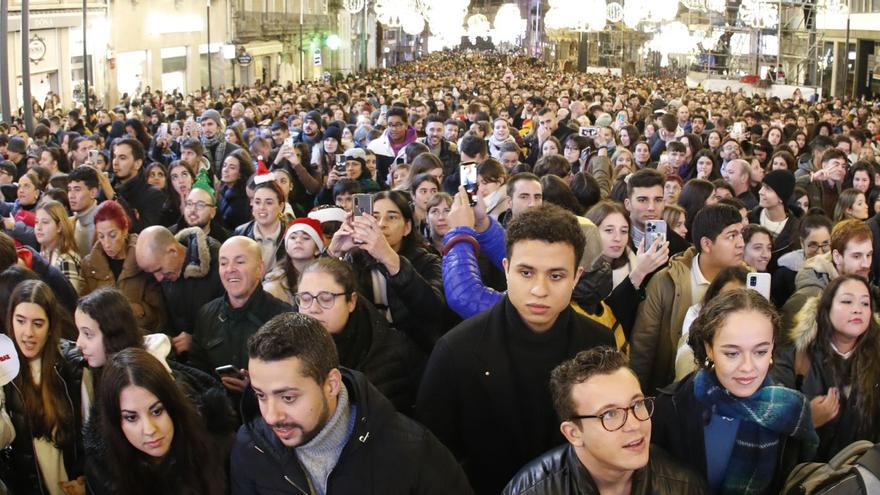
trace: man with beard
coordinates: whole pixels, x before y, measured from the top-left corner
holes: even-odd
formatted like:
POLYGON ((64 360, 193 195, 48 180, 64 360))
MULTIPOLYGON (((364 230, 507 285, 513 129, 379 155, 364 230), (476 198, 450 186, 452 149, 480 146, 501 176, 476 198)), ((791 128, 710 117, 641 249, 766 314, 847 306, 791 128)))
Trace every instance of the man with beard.
MULTIPOLYGON (((397 412, 389 401, 359 372, 340 367, 335 341, 317 320, 303 314, 285 313, 270 320, 248 342, 248 374, 251 386, 245 389, 241 407, 244 424, 240 429, 231 453, 231 492, 235 495, 282 493, 434 494, 472 494, 461 468, 447 449, 423 426, 397 412)), ((305 293, 296 297, 312 299, 325 296, 305 293)))
POLYGON ((312 111, 307 113, 302 123, 302 131, 294 139, 295 142, 301 142, 307 144, 310 148, 321 142, 322 133, 321 130, 321 114, 317 111, 312 111))
POLYGON ((223 126, 223 120, 219 112, 213 109, 209 109, 204 112, 199 120, 203 132, 202 143, 204 147, 204 155, 210 164, 213 177, 220 177, 223 162, 227 156, 240 147, 226 141, 223 126))
POLYGON ((448 176, 452 174, 460 162, 460 158, 456 144, 448 141, 444 138, 444 119, 435 115, 427 117, 425 127, 426 137, 418 139, 419 142, 427 145, 431 153, 438 157, 444 165, 444 174, 448 176))
POLYGON ((150 185, 147 181, 142 167, 145 155, 143 147, 136 139, 126 138, 117 141, 113 148, 113 156, 112 165, 115 176, 112 190, 103 183, 106 199, 115 199, 125 208, 132 221, 130 233, 138 233, 145 228, 160 223, 162 208, 166 198, 163 192, 150 185))
POLYGON ((201 171, 198 176, 184 203, 184 213, 181 221, 170 229, 175 234, 180 230, 190 227, 198 227, 207 235, 222 243, 226 241, 232 234, 215 218, 217 209, 214 199, 215 195, 205 171, 201 171))

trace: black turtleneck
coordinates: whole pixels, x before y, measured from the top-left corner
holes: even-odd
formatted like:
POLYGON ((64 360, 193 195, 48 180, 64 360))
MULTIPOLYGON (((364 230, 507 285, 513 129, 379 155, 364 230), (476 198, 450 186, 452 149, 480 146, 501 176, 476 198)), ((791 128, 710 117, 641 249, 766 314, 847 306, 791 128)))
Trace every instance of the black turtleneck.
POLYGON ((524 443, 530 452, 543 451, 549 445, 553 445, 563 442, 558 427, 558 422, 554 412, 549 386, 550 372, 566 359, 570 336, 568 323, 571 316, 571 309, 567 308, 560 314, 553 326, 548 331, 537 333, 528 328, 509 299, 505 299, 505 316, 507 321, 508 347, 511 365, 511 370, 518 396, 518 411, 510 411, 510 414, 518 414, 524 443))

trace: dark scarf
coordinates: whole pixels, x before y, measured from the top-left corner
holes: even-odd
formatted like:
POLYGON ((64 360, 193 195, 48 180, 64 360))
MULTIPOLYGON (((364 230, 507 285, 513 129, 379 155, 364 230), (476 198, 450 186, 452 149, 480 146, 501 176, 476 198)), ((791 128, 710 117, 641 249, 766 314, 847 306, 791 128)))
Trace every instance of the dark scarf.
POLYGON ((218 175, 222 168, 222 165, 226 150, 226 142, 224 134, 219 134, 219 133, 212 138, 203 137, 202 142, 205 150, 209 155, 209 160, 212 161, 213 169, 214 173, 218 175))
POLYGON ((714 372, 699 370, 694 379, 695 398, 714 414, 740 419, 734 447, 727 467, 721 493, 726 494, 762 494, 770 486, 777 468, 777 455, 782 437, 794 437, 802 441, 808 458, 815 453, 819 440, 813 427, 809 403, 802 393, 784 387, 770 385, 771 381, 767 377, 760 389, 748 398, 735 397, 720 384, 714 372))
POLYGON ((370 312, 359 302, 356 307, 355 311, 350 314, 349 319, 342 331, 337 334, 333 334, 332 337, 336 345, 341 366, 359 370, 370 349, 372 341, 372 322, 370 318, 370 312))

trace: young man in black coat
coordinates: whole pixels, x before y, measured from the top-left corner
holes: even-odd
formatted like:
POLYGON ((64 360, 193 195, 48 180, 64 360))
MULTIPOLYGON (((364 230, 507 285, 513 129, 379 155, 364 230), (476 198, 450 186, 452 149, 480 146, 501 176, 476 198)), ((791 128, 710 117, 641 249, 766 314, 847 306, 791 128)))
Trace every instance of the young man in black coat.
POLYGON ((334 340, 316 319, 297 313, 285 313, 270 320, 248 342, 250 384, 242 400, 243 425, 239 431, 231 455, 231 494, 239 495, 289 493, 306 495, 314 493, 339 494, 472 494, 461 468, 447 449, 424 427, 395 411, 391 403, 358 372, 340 367, 334 340))
POLYGON ((147 181, 142 168, 145 158, 144 148, 138 140, 127 138, 116 142, 113 147, 113 169, 115 176, 113 187, 115 193, 110 194, 106 191, 107 199, 115 199, 123 206, 131 219, 130 233, 139 233, 147 227, 160 224, 162 207, 166 199, 164 192, 150 185, 147 181))
POLYGON ((614 346, 614 338, 608 329, 577 313, 570 306, 572 291, 582 271, 578 264, 585 248, 586 239, 574 215, 553 205, 545 205, 524 211, 508 225, 506 243, 506 258, 503 263, 507 276, 508 294, 490 310, 466 320, 439 340, 429 360, 417 398, 417 417, 437 435, 460 459, 476 492, 483 494, 497 494, 518 469, 530 460, 563 442, 553 410, 548 384, 551 369, 580 351, 597 346, 614 346))

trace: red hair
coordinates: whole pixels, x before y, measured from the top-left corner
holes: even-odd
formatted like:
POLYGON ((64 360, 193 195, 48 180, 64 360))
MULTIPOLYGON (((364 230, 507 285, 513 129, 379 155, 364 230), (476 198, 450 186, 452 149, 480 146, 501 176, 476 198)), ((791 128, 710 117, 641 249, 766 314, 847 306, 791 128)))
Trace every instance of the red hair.
POLYGON ((129 230, 131 222, 129 217, 122 206, 117 202, 112 200, 108 200, 101 203, 98 207, 94 217, 94 223, 96 224, 102 221, 111 221, 121 230, 129 230))

